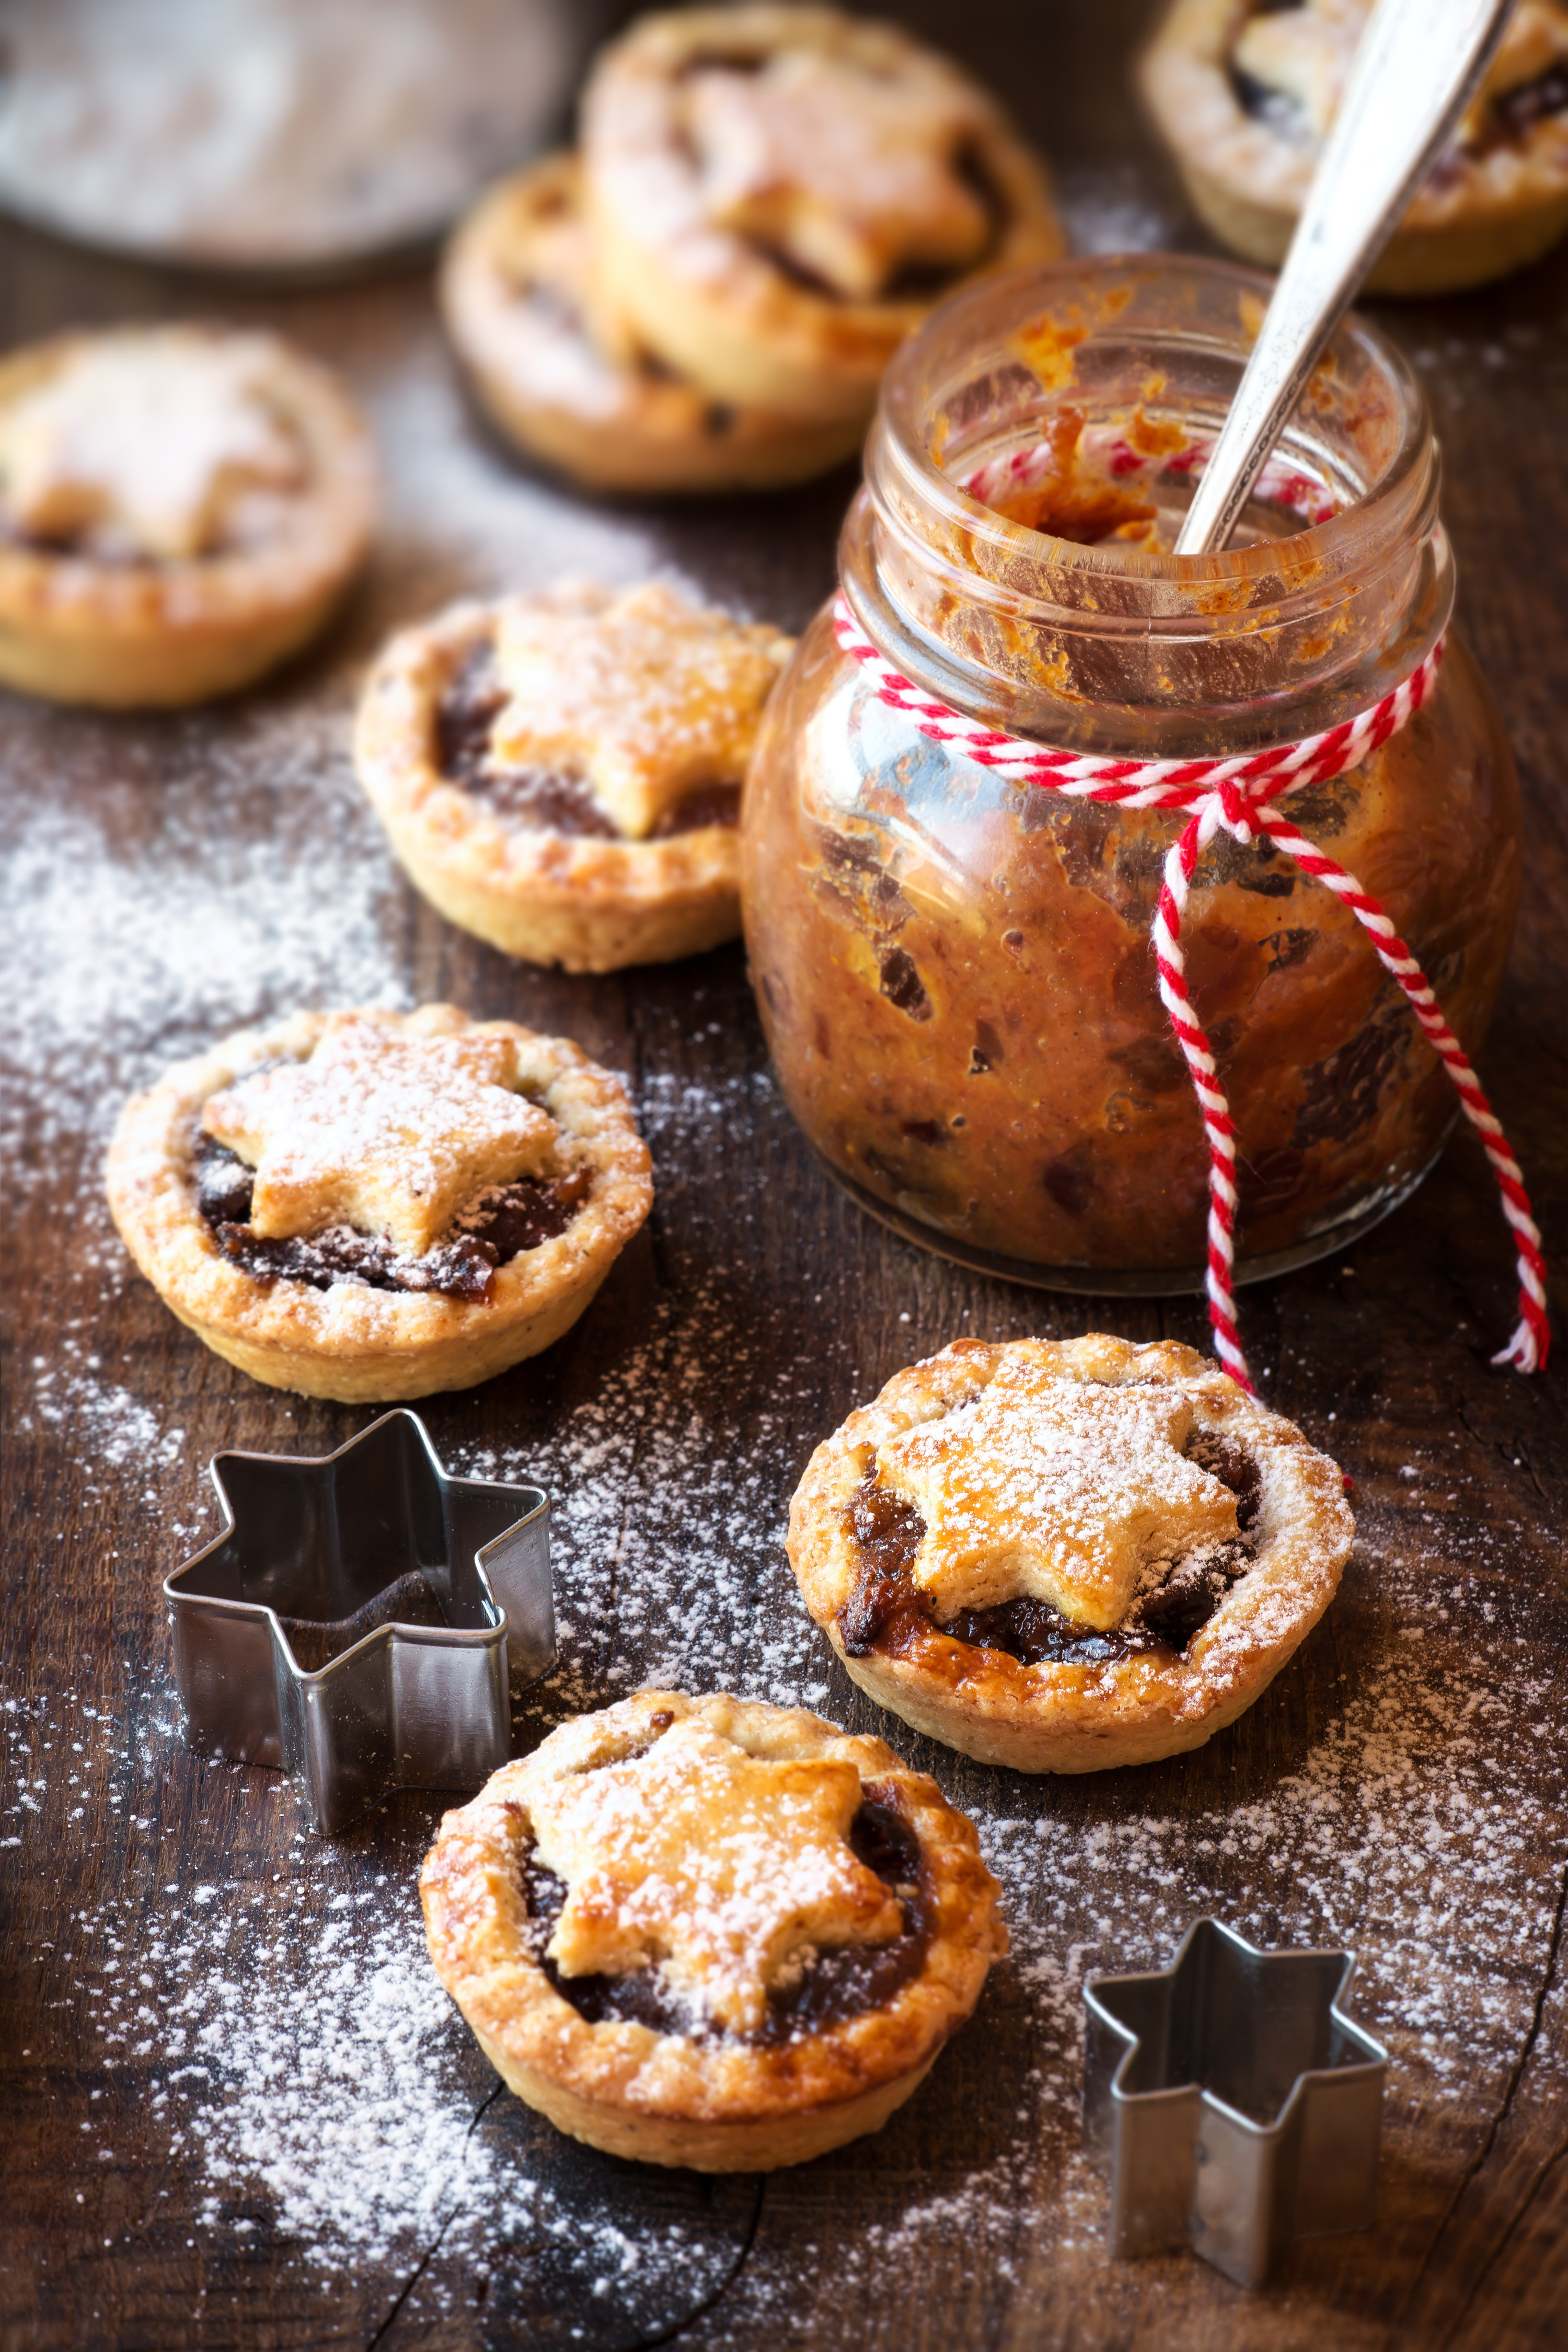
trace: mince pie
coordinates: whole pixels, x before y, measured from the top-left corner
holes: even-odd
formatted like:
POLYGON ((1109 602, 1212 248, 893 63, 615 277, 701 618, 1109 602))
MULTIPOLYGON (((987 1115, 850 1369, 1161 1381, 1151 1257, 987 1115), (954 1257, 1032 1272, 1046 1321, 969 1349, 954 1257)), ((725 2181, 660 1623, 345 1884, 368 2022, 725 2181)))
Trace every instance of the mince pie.
POLYGON ((763 707, 793 646, 778 630, 695 607, 671 588, 653 583, 618 594, 587 585, 457 608, 392 640, 370 677, 357 725, 357 771, 414 885, 449 919, 512 955, 574 971, 601 971, 695 954, 738 934, 738 827, 742 782, 763 707))
POLYGON ((621 1085, 567 1042, 434 1003, 405 1016, 377 1010, 300 1014, 270 1029, 242 1033, 171 1071, 123 1110, 109 1156, 107 1189, 116 1224, 138 1265, 175 1314, 218 1354, 268 1384, 348 1402, 396 1400, 472 1385, 548 1347, 581 1316, 652 1203, 649 1162, 621 1085))
POLYGON ((14 352, 0 363, 0 682, 60 700, 113 706, 182 705, 240 688, 293 651, 321 626, 365 553, 374 520, 374 476, 370 436, 336 377, 271 334, 179 324, 72 334, 14 352))
MULTIPOLYGON (((1373 0, 1297 0, 1297 5, 1248 5, 1248 0, 1176 0, 1144 62, 1144 89, 1200 215, 1217 237, 1246 257, 1274 266, 1284 257, 1373 0)), ((1535 261, 1568 229, 1568 8, 1553 0, 1520 0, 1475 100, 1366 281, 1372 292, 1426 295, 1473 286, 1535 261)))
POLYGON ((529 1759, 503 1766, 472 1803, 446 1816, 420 1878, 430 1951, 438 1974, 510 2088, 570 2135, 619 2156, 710 2171, 763 2170, 799 2162, 879 2127, 922 2081, 949 2035, 970 2016, 1006 1937, 973 1823, 877 1738, 845 1737, 813 1714, 731 1698, 647 1691, 555 1730, 529 1759))
POLYGON ((1065 1342, 962 1340, 900 1373, 816 1452, 792 1504, 787 1549, 808 1607, 862 1688, 916 1728, 984 1761, 1026 1770, 1077 1772, 1155 1759, 1200 1746, 1255 1700, 1321 1617, 1336 1591, 1354 1535, 1339 1470, 1289 1422, 1263 1408, 1198 1353, 1173 1342, 1141 1346, 1098 1335, 1065 1342))
POLYGON ((1063 246, 1043 170, 994 101, 952 64, 893 26, 856 20, 827 8, 752 5, 691 9, 643 18, 602 55, 584 97, 583 158, 589 224, 602 299, 645 347, 714 399, 816 424, 866 421, 891 353, 944 293, 973 275, 1054 259, 1063 246))
POLYGON ((862 417, 803 422, 718 399, 676 373, 605 310, 595 285, 591 234, 584 215, 580 169, 575 157, 559 153, 500 184, 475 209, 453 238, 441 275, 442 303, 448 331, 489 416, 518 446, 595 490, 623 493, 712 492, 770 488, 807 479, 857 453, 862 435, 862 417))

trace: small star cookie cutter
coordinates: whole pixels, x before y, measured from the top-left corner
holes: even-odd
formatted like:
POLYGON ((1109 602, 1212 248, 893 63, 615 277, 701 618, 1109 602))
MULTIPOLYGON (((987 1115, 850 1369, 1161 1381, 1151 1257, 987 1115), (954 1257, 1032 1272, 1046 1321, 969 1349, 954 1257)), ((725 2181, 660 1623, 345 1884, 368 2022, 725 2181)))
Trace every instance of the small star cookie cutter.
POLYGON ((195 1750, 289 1771, 324 1835, 341 1831, 393 1787, 476 1789, 510 1754, 510 1678, 535 1680, 556 1655, 546 1494, 539 1488, 448 1475, 416 1413, 402 1408, 386 1413, 329 1457, 295 1457, 224 1451, 209 1465, 227 1522, 223 1534, 164 1579, 186 1738, 195 1750))
POLYGON ((1111 2177, 1110 2252, 1121 2258, 1185 2244, 1242 2286, 1261 2285, 1296 2237, 1356 2231, 1373 2223, 1382 2105, 1388 2053, 1344 2014, 1338 2004, 1355 1965, 1352 1952, 1312 1949, 1259 1950, 1217 1920, 1202 1916, 1188 1928, 1171 1964, 1162 1971, 1088 1980, 1084 2143, 1111 2177))

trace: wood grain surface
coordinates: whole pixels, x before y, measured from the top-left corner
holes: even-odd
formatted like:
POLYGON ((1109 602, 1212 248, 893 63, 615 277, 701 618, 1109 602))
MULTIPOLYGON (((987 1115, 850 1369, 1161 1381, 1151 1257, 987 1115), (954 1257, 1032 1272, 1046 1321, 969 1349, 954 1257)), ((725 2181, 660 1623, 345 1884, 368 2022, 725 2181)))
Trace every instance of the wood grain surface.
MULTIPOLYGON (((827 590, 849 473, 776 500, 622 509, 582 502, 505 457, 464 405, 420 275, 275 296, 108 264, 16 232, 0 241, 0 341, 71 323, 180 311, 272 320, 343 367, 374 414, 386 467, 386 518, 373 571, 329 641, 260 692, 170 719, 104 719, 0 698, 6 897, 6 1450, 0 1786, 0 2339, 7 2347, 583 2346, 984 2347, 1526 2347, 1568 2342, 1568 1963, 1563 1953, 1568 1461, 1562 1385, 1489 1368, 1511 1321, 1510 1255, 1480 1154, 1461 1138, 1415 1199, 1346 1259, 1245 1295, 1244 1325, 1268 1395, 1352 1473, 1361 1534, 1338 1603, 1264 1700, 1205 1750, 1162 1767, 1056 1784, 987 1770, 913 1738, 855 1694, 799 1607, 779 1541, 788 1496, 815 1443, 899 1367, 961 1333, 1205 1337, 1198 1301, 1099 1307, 978 1280, 897 1243, 837 1193, 797 1136, 771 1081, 739 951, 593 982, 520 968, 446 926, 404 885, 354 785, 345 744, 358 677, 384 630, 453 594, 584 572, 622 581, 660 570, 746 612, 799 627, 827 590), (562 1664, 518 1702, 517 1741, 652 1676, 805 1703, 886 1738, 974 1814, 1003 1885, 1016 1948, 919 2097, 879 2137, 792 2174, 712 2181, 612 2162, 563 2140, 503 2092, 423 1962, 413 1881, 443 1800, 405 1792, 334 1843, 311 1838, 279 1776, 198 1760, 181 1746, 160 1580, 216 1528, 205 1465, 218 1447, 326 1451, 372 1415, 263 1391, 201 1349, 131 1271, 101 1205, 100 1160, 119 1101, 169 1058, 255 1015, 303 1004, 438 998, 563 1034, 630 1077, 657 1161, 656 1213, 579 1328, 544 1359, 426 1412, 448 1466, 538 1475, 553 1494, 562 1664), (1187 1920, 1210 1909, 1259 1940, 1346 1944, 1361 1955, 1350 2005, 1393 2049, 1377 2228, 1299 2245, 1275 2286, 1248 2295, 1190 2256, 1112 2264, 1103 2252, 1104 2189, 1078 2150, 1082 1976, 1167 1958, 1187 1920)), ((1494 291, 1384 315, 1423 373, 1441 433, 1466 633, 1505 709, 1525 786, 1530 856, 1512 976, 1483 1064, 1558 1260, 1568 1255, 1568 253, 1494 291)), ((1199 243, 1128 94, 1140 9, 1128 0, 984 1, 956 16, 898 8, 996 82, 1054 157, 1080 244, 1199 243)))

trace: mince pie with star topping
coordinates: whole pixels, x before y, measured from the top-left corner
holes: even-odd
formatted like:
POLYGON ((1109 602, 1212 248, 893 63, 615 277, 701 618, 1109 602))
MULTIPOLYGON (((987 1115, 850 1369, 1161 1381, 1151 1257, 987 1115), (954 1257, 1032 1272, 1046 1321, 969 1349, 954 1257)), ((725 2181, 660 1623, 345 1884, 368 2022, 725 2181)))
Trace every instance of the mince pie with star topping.
POLYGON ((420 1878, 429 1948, 437 1971, 510 2088, 566 2133, 618 2156, 712 2171, 764 2170, 802 2161, 879 2127, 921 2083, 949 2036, 970 2016, 1006 1937, 973 1823, 879 1739, 844 1736, 813 1714, 717 1696, 695 1699, 653 1689, 563 1726, 528 1759, 503 1766, 472 1803, 446 1816, 420 1878))
MULTIPOLYGON (((1297 0, 1297 5, 1253 5, 1253 0, 1176 0, 1143 63, 1144 88, 1154 115, 1175 154, 1194 204, 1215 236, 1246 257, 1272 266, 1284 258, 1373 0, 1297 0)), ((1568 8, 1555 0, 1520 0, 1474 101, 1366 281, 1372 292, 1425 295, 1468 288, 1539 259, 1568 228, 1568 8)))
POLYGON ((755 5, 688 10, 643 18, 604 52, 588 83, 583 108, 583 163, 594 255, 603 301, 648 349, 713 398, 807 422, 867 421, 887 362, 942 295, 973 276, 1056 258, 1063 246, 1043 170, 993 99, 951 63, 893 26, 854 19, 829 8, 755 5))
POLYGON ((238 688, 295 650, 321 626, 364 555, 374 521, 374 472, 369 433, 334 375, 273 335, 180 324, 73 334, 16 352, 0 362, 0 682, 57 699, 110 706, 181 705, 238 688))
POLYGON ((702 493, 773 488, 810 478, 858 451, 863 418, 805 422, 715 398, 662 361, 605 308, 595 282, 592 236, 584 212, 580 167, 574 156, 560 153, 531 166, 492 189, 458 229, 443 265, 440 297, 449 335, 489 416, 518 446, 595 490, 630 494, 702 493))
POLYGON ((579 1318, 652 1203, 649 1161, 620 1083, 565 1042, 436 1003, 406 1015, 374 1010, 299 1015, 272 1028, 242 1033, 171 1071, 122 1111, 106 1171, 110 1210, 133 1258, 173 1311, 217 1353, 268 1384, 345 1401, 389 1401, 469 1386, 549 1346, 579 1318))
POLYGON ((1200 1746, 1258 1698, 1330 1604, 1350 1552, 1354 1529, 1337 1466, 1197 1352, 1170 1341, 1142 1347, 1097 1334, 1068 1342, 962 1340, 900 1373, 816 1452, 792 1503, 787 1550, 805 1601, 859 1685, 913 1727, 982 1760, 1033 1771, 1084 1771, 1156 1759, 1200 1746))
POLYGON ((738 835, 741 787, 763 709, 794 643, 776 629, 695 607, 671 588, 653 583, 618 594, 588 585, 458 607, 392 640, 370 677, 355 739, 358 773, 412 882, 450 920, 512 955, 574 971, 603 971, 700 952, 739 933, 738 835))

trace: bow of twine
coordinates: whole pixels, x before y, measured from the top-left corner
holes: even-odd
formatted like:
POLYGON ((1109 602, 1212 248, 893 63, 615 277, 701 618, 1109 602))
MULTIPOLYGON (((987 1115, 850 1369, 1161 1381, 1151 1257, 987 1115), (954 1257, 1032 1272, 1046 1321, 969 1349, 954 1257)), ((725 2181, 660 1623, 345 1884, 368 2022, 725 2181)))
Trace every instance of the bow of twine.
POLYGON ((1226 759, 1127 760, 1073 754, 986 727, 926 695, 886 661, 839 594, 833 622, 840 646, 868 671, 879 699, 911 719, 921 733, 1021 782, 1076 797, 1130 807, 1170 809, 1190 820, 1167 854, 1152 931, 1160 992, 1189 1072, 1204 1121, 1208 1154, 1207 1292, 1216 1354, 1226 1370, 1250 1394, 1253 1386, 1237 1328, 1233 1282, 1237 1215, 1237 1132, 1214 1055, 1188 991, 1181 937, 1194 874, 1203 849, 1222 831, 1244 845, 1267 840, 1341 899, 1367 931, 1379 960, 1402 989, 1426 1038, 1440 1057, 1497 1178, 1503 1213, 1515 1235, 1521 1318, 1507 1347, 1492 1359, 1528 1373, 1545 1366, 1550 1342, 1543 1255, 1521 1171, 1501 1127, 1418 963, 1383 908, 1355 877, 1291 826, 1272 804, 1291 791, 1332 780, 1355 766, 1405 725, 1429 695, 1444 654, 1442 639, 1402 683, 1371 709, 1320 734, 1269 750, 1226 759))

